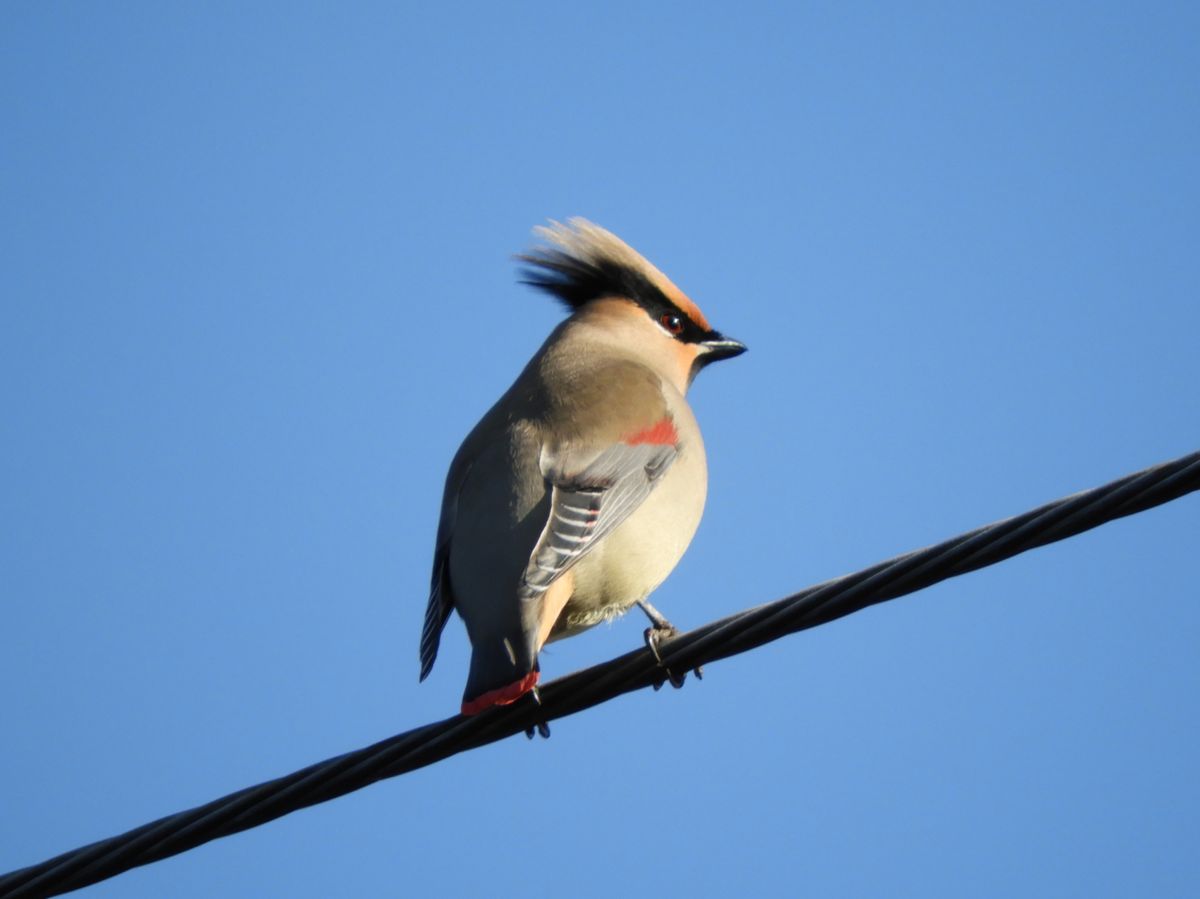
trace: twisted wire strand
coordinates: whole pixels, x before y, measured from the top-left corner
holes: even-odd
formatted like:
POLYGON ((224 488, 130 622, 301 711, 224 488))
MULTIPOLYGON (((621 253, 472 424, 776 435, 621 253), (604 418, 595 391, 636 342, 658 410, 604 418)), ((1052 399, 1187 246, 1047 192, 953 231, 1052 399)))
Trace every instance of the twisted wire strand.
POLYGON ((667 668, 680 672, 742 653, 795 632, 810 628, 1080 533, 1116 519, 1141 512, 1200 489, 1200 451, 969 532, 806 589, 783 599, 748 609, 660 643, 660 660, 646 647, 548 683, 540 691, 540 704, 522 702, 469 717, 458 716, 429 724, 153 822, 0 877, 0 897, 50 896, 79 888, 345 794, 586 709, 631 691, 663 685, 667 668))

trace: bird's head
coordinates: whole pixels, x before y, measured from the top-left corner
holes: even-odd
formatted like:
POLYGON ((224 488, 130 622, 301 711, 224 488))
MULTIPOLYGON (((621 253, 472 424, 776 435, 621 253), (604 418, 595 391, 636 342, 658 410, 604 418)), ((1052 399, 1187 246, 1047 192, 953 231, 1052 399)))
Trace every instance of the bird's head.
POLYGON ((524 265, 522 281, 555 296, 571 310, 572 318, 607 333, 640 356, 658 361, 660 367, 672 373, 683 391, 702 367, 716 361, 745 353, 745 345, 714 330, 696 304, 648 261, 612 233, 581 218, 572 218, 565 224, 554 222, 535 231, 547 243, 517 257, 524 265))

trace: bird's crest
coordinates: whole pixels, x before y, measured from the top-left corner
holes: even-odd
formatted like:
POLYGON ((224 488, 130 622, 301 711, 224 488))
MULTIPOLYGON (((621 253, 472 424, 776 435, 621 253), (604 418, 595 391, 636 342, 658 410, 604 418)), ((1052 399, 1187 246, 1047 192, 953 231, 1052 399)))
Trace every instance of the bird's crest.
POLYGON ((683 312, 705 331, 709 329, 708 322, 693 302, 658 269, 614 234, 582 218, 575 217, 564 224, 552 221, 549 226, 535 227, 535 234, 546 242, 546 246, 538 247, 515 257, 527 267, 522 270, 523 282, 554 295, 573 310, 593 300, 608 296, 623 296, 645 304, 665 300, 683 312))

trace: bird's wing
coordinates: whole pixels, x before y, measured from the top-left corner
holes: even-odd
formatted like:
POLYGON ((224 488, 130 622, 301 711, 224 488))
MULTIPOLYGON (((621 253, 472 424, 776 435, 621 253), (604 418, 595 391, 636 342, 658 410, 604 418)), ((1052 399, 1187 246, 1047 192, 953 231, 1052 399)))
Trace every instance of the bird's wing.
POLYGON ((448 481, 437 533, 431 580, 430 592, 420 642, 420 682, 428 676, 435 662, 440 643, 440 635, 454 608, 454 600, 449 579, 449 550, 457 513, 457 492, 454 481, 461 481, 467 472, 456 478, 452 466, 452 473, 448 481))
POLYGON ((674 461, 679 451, 678 435, 669 416, 649 427, 600 449, 572 447, 556 452, 544 452, 541 461, 542 473, 551 487, 551 501, 548 520, 532 553, 521 584, 522 597, 527 600, 538 600, 556 579, 566 572, 641 505, 674 461))

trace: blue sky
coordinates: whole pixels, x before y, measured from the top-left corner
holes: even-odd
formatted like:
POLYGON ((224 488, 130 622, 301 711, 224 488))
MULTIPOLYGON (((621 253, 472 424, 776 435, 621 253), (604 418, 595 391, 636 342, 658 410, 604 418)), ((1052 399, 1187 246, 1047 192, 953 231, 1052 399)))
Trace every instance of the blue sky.
MULTIPOLYGON (((655 262, 751 353, 703 373, 691 394, 710 454, 707 515, 687 556, 654 600, 678 624, 689 627, 1200 447, 1200 63, 1195 5, 753 4, 26 4, 6 7, 0 32, 0 411, 0 576, 6 623, 0 631, 0 870, 12 869, 455 712, 466 671, 466 634, 453 621, 432 679, 418 687, 416 653, 442 478, 456 445, 561 316, 552 303, 517 284, 511 257, 543 220, 581 214, 616 231, 655 262)), ((1197 545, 1200 504, 1194 497, 722 663, 682 691, 640 692, 557 724, 551 741, 499 743, 93 887, 94 896, 560 895, 1189 896, 1200 890, 1197 545)), ((542 664, 551 678, 639 646, 643 622, 630 618, 553 647, 542 664)))

